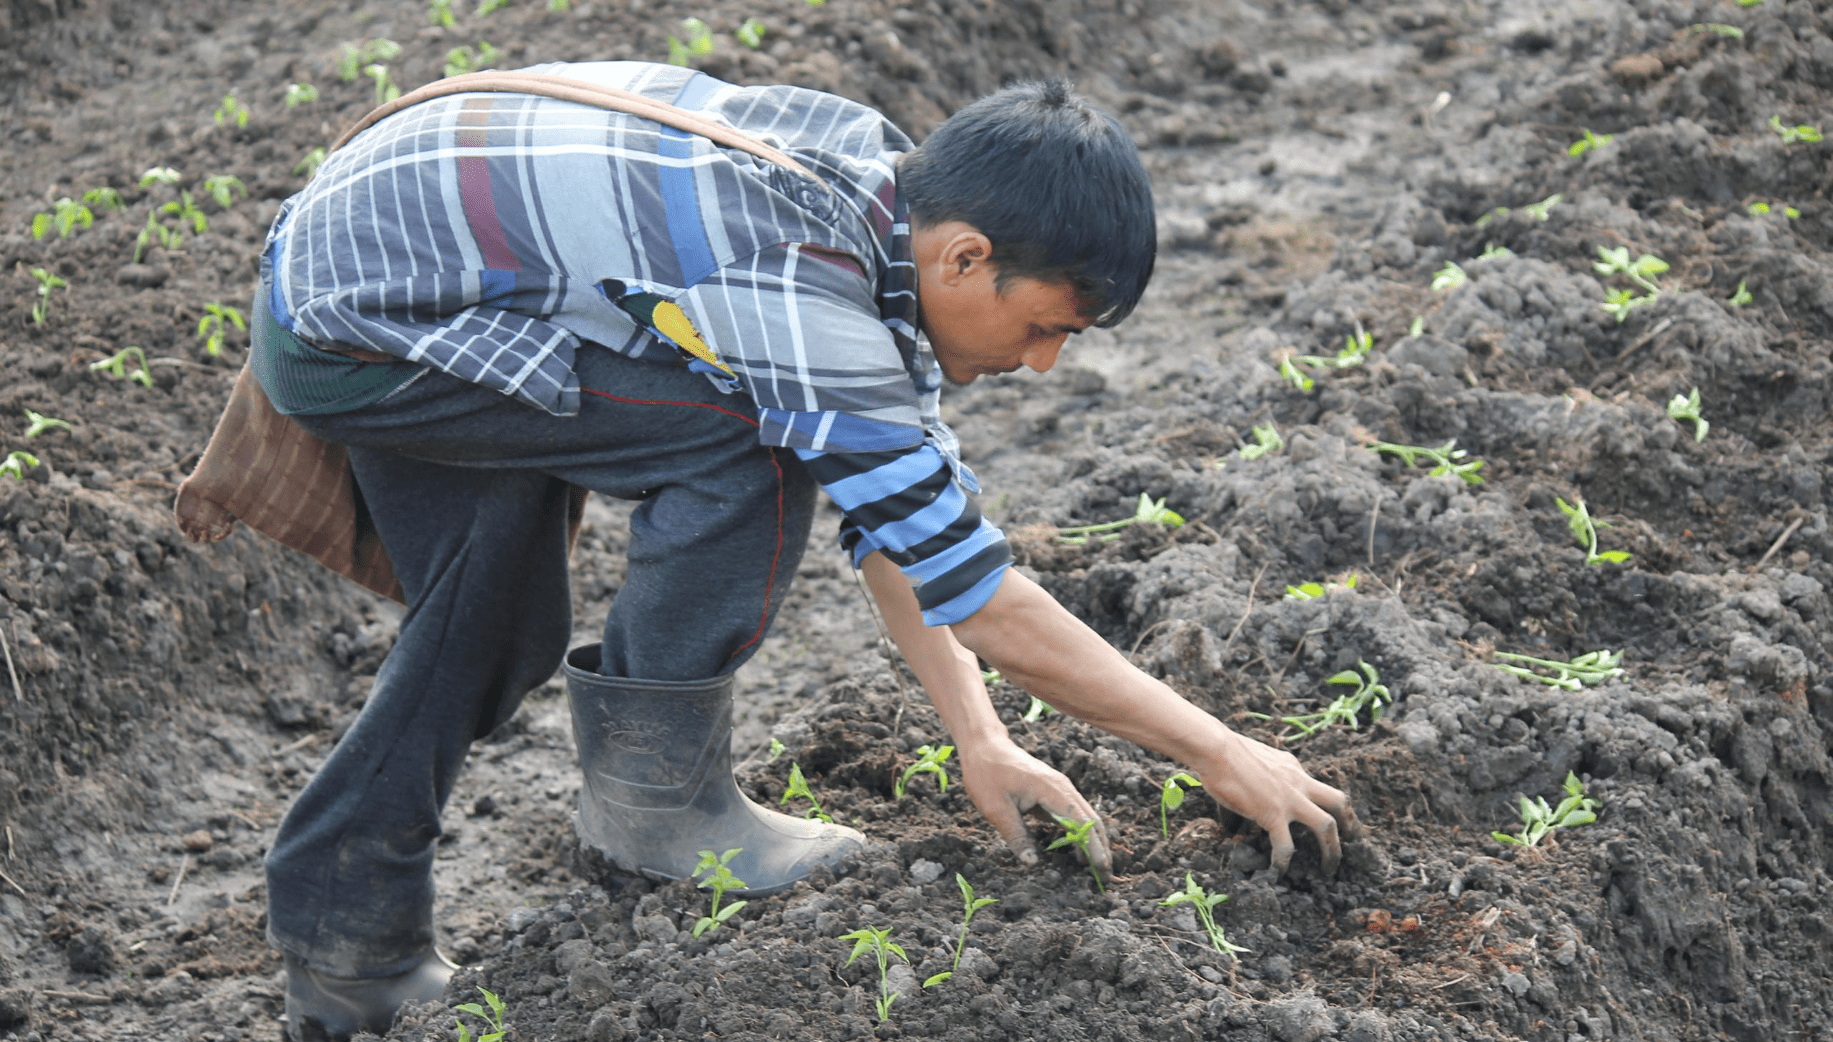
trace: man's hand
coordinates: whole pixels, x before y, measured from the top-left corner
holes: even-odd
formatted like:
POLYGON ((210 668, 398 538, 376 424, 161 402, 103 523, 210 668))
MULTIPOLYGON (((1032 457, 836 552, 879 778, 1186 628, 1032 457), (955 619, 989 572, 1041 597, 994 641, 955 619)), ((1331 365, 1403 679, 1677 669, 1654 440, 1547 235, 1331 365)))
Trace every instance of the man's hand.
POLYGON ((1273 748, 1225 728, 1227 740, 1212 762, 1196 766, 1205 790, 1214 800, 1236 813, 1253 820, 1270 834, 1272 842, 1272 865, 1282 875, 1295 852, 1289 824, 1295 821, 1307 826, 1319 841, 1325 873, 1334 873, 1342 855, 1341 839, 1359 839, 1363 830, 1344 793, 1311 777, 1291 753, 1273 748))
POLYGON ((1024 821, 1025 813, 1037 807, 1057 818, 1096 822, 1087 848, 1092 869, 1104 879, 1111 875, 1112 861, 1104 824, 1066 776, 1028 754, 1004 736, 977 743, 974 748, 958 748, 965 790, 971 799, 1023 864, 1030 866, 1038 863, 1038 849, 1024 821))

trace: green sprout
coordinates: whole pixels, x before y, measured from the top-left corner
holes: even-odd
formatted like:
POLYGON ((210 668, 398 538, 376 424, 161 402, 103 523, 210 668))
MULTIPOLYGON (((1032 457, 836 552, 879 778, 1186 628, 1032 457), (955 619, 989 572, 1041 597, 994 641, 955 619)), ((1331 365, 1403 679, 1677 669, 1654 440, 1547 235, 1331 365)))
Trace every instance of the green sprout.
POLYGON ((735 30, 734 35, 745 45, 754 50, 760 47, 766 32, 766 26, 758 18, 748 18, 735 30))
POLYGON ((296 82, 288 85, 283 97, 284 103, 289 110, 294 109, 299 105, 309 103, 318 99, 319 93, 316 87, 310 83, 296 82))
POLYGON ((207 353, 214 356, 220 354, 225 342, 227 325, 233 325, 237 330, 245 331, 247 327, 243 316, 237 308, 214 302, 205 305, 205 313, 198 323, 197 337, 203 340, 207 353))
POLYGON ((1426 330, 1425 322, 1423 316, 1415 316, 1409 326, 1408 336, 1412 338, 1417 338, 1423 335, 1426 330))
POLYGON ((1486 245, 1484 252, 1477 257, 1476 261, 1490 261, 1515 257, 1513 251, 1504 246, 1500 247, 1489 241, 1486 245))
POLYGON ((453 48, 447 52, 443 74, 448 77, 459 75, 496 65, 501 56, 501 51, 487 41, 480 41, 475 49, 468 44, 453 48))
POLYGON ((431 25, 449 29, 455 27, 456 23, 452 0, 430 0, 428 7, 428 20, 431 25))
POLYGON ((1224 957, 1232 961, 1238 959, 1238 954, 1250 950, 1227 941, 1224 931, 1215 921, 1213 911, 1216 906, 1228 900, 1228 895, 1223 893, 1209 894, 1195 881, 1193 873, 1186 871, 1186 887, 1170 895, 1158 904, 1163 907, 1187 903, 1192 904, 1215 950, 1224 957))
POLYGON ((149 388, 153 386, 153 382, 149 374, 147 358, 142 348, 138 346, 128 346, 109 358, 90 364, 89 369, 117 379, 129 379, 149 388), (129 358, 137 359, 137 367, 130 373, 126 368, 129 358))
MULTIPOLYGON (((1772 207, 1770 203, 1763 201, 1751 202, 1747 207, 1747 213, 1752 216, 1762 216, 1772 212, 1772 207)), ((1791 220, 1799 219, 1800 215, 1799 209, 1785 204, 1783 208, 1784 215, 1791 220)))
POLYGON ((1430 284, 1430 288, 1434 291, 1448 291, 1453 290, 1465 284, 1468 280, 1468 276, 1463 268, 1454 262, 1448 260, 1442 269, 1436 272, 1430 284))
POLYGON ((250 117, 249 110, 237 100, 232 92, 225 94, 214 113, 215 123, 219 126, 226 126, 232 123, 238 128, 246 127, 250 117))
POLYGON ((1600 650, 1578 656, 1567 662, 1499 652, 1494 653, 1494 657, 1507 660, 1507 663, 1491 663, 1498 669, 1514 675, 1568 691, 1577 691, 1588 685, 1596 685, 1625 673, 1621 667, 1622 653, 1600 650), (1539 670, 1551 670, 1550 674, 1539 670))
POLYGON ((49 430, 56 429, 73 430, 73 425, 68 421, 38 413, 29 408, 24 408, 24 414, 28 423, 28 428, 24 434, 24 438, 31 439, 35 438, 49 430))
POLYGON ((1737 291, 1728 299, 1727 304, 1733 307, 1740 307, 1751 303, 1754 299, 1747 287, 1746 280, 1740 280, 1737 291))
POLYGON ((1696 444, 1703 441, 1711 425, 1700 414, 1701 401, 1698 388, 1694 387, 1688 395, 1677 395, 1667 403, 1666 412, 1670 418, 1681 421, 1692 421, 1695 426, 1694 432, 1696 444))
MULTIPOLYGON (((1563 193, 1556 193, 1536 203, 1524 205, 1521 209, 1536 220, 1544 222, 1549 219, 1551 209, 1563 200, 1563 193)), ((1474 222, 1476 227, 1484 227, 1497 217, 1504 216, 1511 212, 1510 207, 1497 207, 1474 222)))
POLYGON ((712 896, 708 914, 698 919, 691 931, 693 937, 698 938, 705 933, 722 925, 749 902, 742 900, 734 901, 721 907, 722 898, 728 890, 744 890, 748 884, 731 873, 727 863, 743 848, 733 848, 716 855, 711 849, 699 851, 699 860, 690 877, 698 879, 705 873, 706 879, 695 884, 701 889, 711 889, 712 896))
POLYGON ((1469 485, 1483 484, 1484 479, 1477 473, 1486 464, 1481 460, 1467 460, 1468 453, 1464 450, 1455 449, 1455 439, 1437 447, 1414 446, 1384 442, 1375 442, 1369 446, 1371 451, 1399 456, 1408 467, 1417 466, 1422 459, 1434 465, 1428 476, 1455 475, 1469 485))
POLYGON ((1626 320, 1630 311, 1637 307, 1653 303, 1657 298, 1656 294, 1638 296, 1633 290, 1614 288, 1606 290, 1606 299, 1600 306, 1606 313, 1615 316, 1619 324, 1626 320))
POLYGON ((1598 552, 1598 529, 1611 527, 1608 523, 1592 519, 1582 498, 1576 499, 1576 504, 1569 504, 1562 498, 1555 497, 1557 506, 1567 516, 1569 529, 1578 543, 1586 549, 1586 562, 1589 566, 1604 563, 1619 563, 1629 560, 1632 555, 1622 551, 1598 552))
POLYGON ((1279 366, 1279 373, 1282 378, 1290 383, 1299 391, 1308 393, 1314 388, 1314 379, 1294 364, 1291 356, 1282 359, 1279 366))
POLYGON ((1280 451, 1286 445, 1273 422, 1263 425, 1257 425, 1251 429, 1255 439, 1255 444, 1241 446, 1237 451, 1238 457, 1246 462, 1280 451))
POLYGON ((0 478, 10 477, 16 480, 23 480, 24 471, 41 465, 39 459, 31 453, 20 450, 11 452, 0 463, 0 478))
POLYGON ((1091 535, 1104 542, 1120 537, 1117 530, 1141 523, 1154 524, 1174 528, 1180 527, 1186 522, 1182 516, 1164 506, 1164 497, 1154 502, 1147 493, 1141 492, 1134 516, 1116 521, 1057 529, 1056 533, 1060 542, 1072 545, 1086 545, 1091 535))
POLYGON ((1514 845, 1533 847, 1558 828, 1582 826, 1594 822, 1601 804, 1596 800, 1585 796, 1583 786, 1574 772, 1569 771, 1562 787, 1566 795, 1556 807, 1550 807, 1544 798, 1536 796, 1531 801, 1525 794, 1519 798, 1519 812, 1524 828, 1520 836, 1499 832, 1492 832, 1492 837, 1502 842, 1514 845))
MULTIPOLYGON (((1355 691, 1335 698, 1330 704, 1315 712, 1279 717, 1279 721, 1298 729, 1299 733, 1288 740, 1295 742, 1339 723, 1345 723, 1353 730, 1359 730, 1359 715, 1367 710, 1371 724, 1378 722, 1385 707, 1392 704, 1393 699, 1389 688, 1379 682, 1379 672, 1364 660, 1358 660, 1358 670, 1345 670, 1326 679, 1325 684, 1355 686, 1355 691)), ((1269 714, 1249 713, 1255 719, 1268 720, 1273 719, 1269 714)))
POLYGON ((94 214, 90 207, 67 197, 62 197, 54 202, 50 211, 35 215, 31 225, 33 237, 40 240, 53 229, 57 230, 59 238, 68 238, 76 228, 88 229, 93 224, 94 214))
POLYGON ((1034 722, 1044 717, 1059 712, 1054 707, 1032 695, 1026 712, 1020 717, 1022 722, 1034 722))
POLYGON ((379 63, 371 63, 361 70, 375 82, 375 104, 380 105, 394 100, 400 96, 400 90, 392 78, 387 65, 379 63))
POLYGON ((475 12, 478 17, 484 17, 508 6, 509 0, 480 0, 475 12))
POLYGON ((925 980, 922 986, 928 988, 939 984, 951 978, 958 969, 963 953, 970 923, 976 911, 993 903, 997 903, 997 899, 975 897, 975 890, 960 873, 956 873, 955 879, 963 897, 964 905, 964 916, 950 970, 937 973, 925 980))
POLYGON ((1631 262, 1628 247, 1607 248, 1601 245, 1597 249, 1600 260, 1593 263, 1594 270, 1605 276, 1622 273, 1651 294, 1658 294, 1662 291, 1660 286, 1653 281, 1654 277, 1669 270, 1667 262, 1652 254, 1642 254, 1631 262))
POLYGON ((34 324, 43 325, 47 323, 49 315, 49 305, 52 291, 59 288, 67 288, 68 284, 66 280, 42 267, 33 267, 30 272, 38 281, 36 292, 37 299, 31 311, 31 317, 34 324))
POLYGON ((174 184, 182 180, 182 175, 172 167, 153 167, 143 172, 138 182, 139 187, 144 188, 159 184, 174 184))
POLYGON ((1322 597, 1327 593, 1338 590, 1355 590, 1358 578, 1357 574, 1352 573, 1341 582, 1328 582, 1324 583, 1310 582, 1287 586, 1283 599, 1301 601, 1312 600, 1322 597))
POLYGON ((785 752, 787 747, 782 741, 772 735, 767 752, 765 763, 774 763, 785 752))
POLYGON ((175 216, 180 230, 187 222, 191 225, 193 234, 202 234, 208 229, 208 222, 204 211, 196 205, 194 198, 188 190, 181 190, 179 200, 168 202, 159 208, 159 212, 175 216))
POLYGON ((1188 787, 1201 787, 1201 781, 1186 772, 1176 772, 1166 779, 1161 788, 1161 830, 1165 838, 1169 838, 1168 813, 1179 808, 1185 800, 1188 787))
POLYGON ((119 191, 111 187, 101 186, 84 193, 82 199, 85 204, 96 206, 109 210, 120 210, 125 208, 125 203, 119 191))
POLYGON ((1078 821, 1072 818, 1053 815, 1058 823, 1065 829, 1065 834, 1055 840, 1046 847, 1046 851, 1067 847, 1073 847, 1081 852, 1091 875, 1097 884, 1098 891, 1105 893, 1105 887, 1089 851, 1096 820, 1078 821))
POLYGON ((1612 143, 1614 136, 1609 134, 1601 135, 1594 134, 1589 128, 1585 128, 1581 139, 1569 145, 1567 151, 1569 156, 1577 157, 1589 151, 1598 150, 1612 143))
POLYGON ((954 745, 931 746, 926 744, 916 749, 918 759, 904 770, 894 786, 894 793, 897 798, 903 797, 912 778, 920 774, 932 774, 936 776, 938 792, 946 792, 949 782, 949 775, 943 765, 955 751, 954 745))
MULTIPOLYGON (((373 38, 359 45, 345 43, 339 60, 338 73, 340 80, 347 83, 355 82, 363 72, 365 66, 391 61, 402 53, 400 45, 391 40, 383 38, 373 38)), ((479 13, 485 13, 480 4, 479 13)))
POLYGON ((310 150, 293 169, 294 174, 310 180, 315 174, 324 161, 327 155, 326 149, 321 146, 310 150))
POLYGON ((1696 23, 1688 27, 1688 33, 1694 35, 1710 33, 1723 37, 1734 39, 1742 39, 1744 35, 1743 31, 1738 27, 1722 23, 1696 23))
POLYGON ((235 199, 235 193, 239 192, 246 199, 247 189, 243 182, 233 175, 222 174, 207 178, 203 183, 203 188, 222 210, 229 210, 235 199))
POLYGON ((1773 115, 1767 125, 1776 132, 1785 146, 1799 142, 1808 143, 1818 143, 1824 139, 1819 127, 1807 124, 1800 124, 1790 127, 1783 124, 1779 115, 1773 115))
POLYGON ((503 1020, 506 1005, 498 996, 480 986, 476 989, 483 995, 489 1006, 488 1010, 476 1003, 466 1003, 455 1007, 455 1012, 475 1016, 485 1021, 487 1032, 473 1039, 462 1018, 455 1017, 460 1042, 502 1042, 506 1035, 503 1020))
POLYGON ((825 812, 811 790, 797 762, 792 761, 790 771, 783 796, 779 802, 780 805, 787 804, 792 798, 806 798, 812 806, 804 812, 803 817, 833 824, 833 818, 825 812))
POLYGON ((1280 368, 1281 376, 1301 391, 1308 392, 1314 387, 1314 381, 1308 373, 1307 368, 1342 369, 1364 364, 1372 348, 1372 337, 1364 330, 1358 320, 1355 333, 1345 335, 1345 347, 1332 356, 1306 355, 1293 354, 1283 359, 1280 368))
POLYGON ((709 54, 713 50, 714 42, 710 27, 702 19, 690 17, 683 20, 680 24, 688 39, 685 43, 673 35, 669 35, 669 47, 668 64, 683 66, 688 65, 692 58, 709 54))
POLYGON ((854 940, 854 948, 845 965, 850 966, 863 952, 870 951, 875 953, 881 984, 881 997, 874 1003, 881 1024, 889 1020, 890 1009, 900 993, 891 991, 888 977, 890 956, 894 955, 908 964, 909 960, 903 948, 889 939, 891 928, 881 930, 868 926, 839 937, 843 941, 854 940))

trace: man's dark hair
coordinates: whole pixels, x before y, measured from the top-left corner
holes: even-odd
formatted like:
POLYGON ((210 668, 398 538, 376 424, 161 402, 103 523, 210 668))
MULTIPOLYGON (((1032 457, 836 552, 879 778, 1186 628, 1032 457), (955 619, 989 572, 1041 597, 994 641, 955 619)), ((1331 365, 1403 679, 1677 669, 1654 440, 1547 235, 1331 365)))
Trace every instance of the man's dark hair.
POLYGON ((931 226, 955 219, 971 225, 991 240, 1001 293, 1013 277, 1068 282, 1081 299, 1081 312, 1103 328, 1117 324, 1132 311, 1146 288, 1156 257, 1156 223, 1150 184, 1130 136, 1114 118, 1074 92, 1066 80, 1054 79, 1010 86, 958 110, 901 162, 897 179, 915 221, 931 226))

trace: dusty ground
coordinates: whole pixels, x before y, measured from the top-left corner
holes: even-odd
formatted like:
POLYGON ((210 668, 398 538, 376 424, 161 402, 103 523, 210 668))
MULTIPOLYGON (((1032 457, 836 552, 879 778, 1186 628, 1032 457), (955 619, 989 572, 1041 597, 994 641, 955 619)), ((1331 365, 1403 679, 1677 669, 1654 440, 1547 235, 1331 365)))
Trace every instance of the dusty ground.
MULTIPOLYGON (((501 992, 514 1039, 806 1038, 1384 1040, 1833 1039, 1829 862, 1829 343, 1833 341, 1833 147, 1770 129, 1833 123, 1833 10, 1803 0, 1252 5, 1234 0, 619 3, 515 1, 487 17, 459 0, 453 28, 430 26, 423 3, 247 5, 10 0, 0 11, 0 454, 29 450, 42 464, 0 481, 0 873, 0 1040, 275 1039, 281 982, 262 940, 261 853, 281 812, 359 706, 393 632, 394 610, 247 533, 210 548, 186 545, 168 518, 171 487, 200 451, 246 344, 232 327, 219 357, 195 336, 210 303, 245 306, 266 221, 303 180, 295 165, 368 107, 374 84, 338 80, 341 45, 386 37, 402 45, 388 72, 405 88, 438 77, 451 48, 492 41, 505 67, 561 58, 663 58, 688 15, 716 31, 702 69, 734 80, 802 82, 876 103, 919 136, 954 107, 1016 75, 1066 72, 1134 129, 1157 183, 1163 252, 1147 305, 1118 331, 1085 335, 1056 372, 975 385, 947 400, 996 518, 1014 534, 1027 568, 1136 661, 1238 726, 1290 741, 1277 721, 1346 692, 1323 681, 1366 661, 1395 697, 1388 713, 1293 743, 1308 767, 1353 794, 1373 834, 1327 879, 1307 842, 1285 879, 1268 878, 1265 838, 1196 794, 1160 829, 1157 790, 1174 766, 1057 716, 1020 723, 1027 696, 995 691, 1018 736, 1082 785, 1118 834, 1118 875, 1102 893, 1066 852, 1024 872, 957 790, 891 797, 894 775, 942 731, 907 679, 893 673, 826 523, 769 647, 744 674, 743 781, 772 802, 799 761, 827 809, 875 841, 844 873, 747 906, 727 929, 693 941, 703 893, 600 878, 578 855, 566 814, 577 790, 563 701, 551 685, 478 751, 448 814, 440 912, 445 948, 467 965, 447 1002, 501 992), (1522 794, 1557 800, 1569 770, 1600 804, 1598 820, 1521 851, 1499 842, 1522 794), (1495 652, 1565 659, 1604 648, 1623 653, 1623 676, 1570 692, 1497 671, 1495 652), (1599 305, 1632 280, 1595 271, 1600 246, 1664 258, 1657 298, 1616 319, 1599 305), (1142 491, 1191 520, 1076 549, 1047 529, 1126 516, 1142 491), (876 1024, 877 971, 839 935, 888 926, 910 955, 888 1023, 876 1024), (1159 905, 1189 874, 1213 892, 1239 962, 1212 951, 1188 908, 1159 905), (131 264, 139 231, 188 190, 208 227, 131 264), (1438 446, 1454 439, 1484 483, 1408 468, 1369 442, 1438 446), (126 208, 35 240, 33 216, 106 185, 126 208), (1373 339, 1365 365, 1313 369, 1309 392, 1280 378, 1284 354, 1333 356, 1360 325, 1373 339), (1588 563, 1557 504, 1583 499, 1620 562, 1588 563), (962 913, 955 872, 987 896, 954 979, 921 989, 950 960, 962 913), (150 388, 90 368, 129 344, 146 351, 150 388), (1667 401, 1697 387, 1710 432, 1666 416, 1667 401), (1235 451, 1270 423, 1285 447, 1253 461, 1235 451), (38 325, 35 266, 65 279, 38 325), (221 173, 246 185, 225 212, 203 186, 221 173), (212 118, 229 93, 250 111, 246 126, 212 118), (760 50, 731 35, 747 16, 768 27, 760 50), (28 438, 27 409, 73 424, 28 438), (1430 288, 1448 260, 1469 274, 1461 288, 1430 288), (286 108, 292 82, 315 83, 319 100, 286 108), (1287 586, 1329 582, 1321 599, 1286 599, 1287 586), (179 170, 178 184, 139 186, 153 166, 179 170), (1613 141, 1572 157, 1587 129, 1613 141)), ((599 502, 577 557, 579 629, 591 634, 620 578, 621 514, 599 502)), ((391 1038, 456 1038, 449 1007, 411 1009, 391 1038)))

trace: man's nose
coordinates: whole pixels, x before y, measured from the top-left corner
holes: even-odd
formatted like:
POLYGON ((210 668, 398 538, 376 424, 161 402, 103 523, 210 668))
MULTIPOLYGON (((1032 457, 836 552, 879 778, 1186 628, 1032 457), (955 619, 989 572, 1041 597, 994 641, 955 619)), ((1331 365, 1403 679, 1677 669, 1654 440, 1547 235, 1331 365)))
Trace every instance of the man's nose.
POLYGON ((1063 335, 1027 351, 1021 358, 1021 363, 1036 372, 1045 373, 1053 367, 1068 336, 1063 335))

